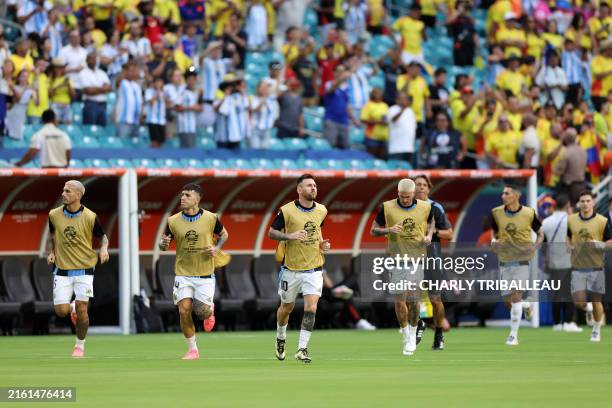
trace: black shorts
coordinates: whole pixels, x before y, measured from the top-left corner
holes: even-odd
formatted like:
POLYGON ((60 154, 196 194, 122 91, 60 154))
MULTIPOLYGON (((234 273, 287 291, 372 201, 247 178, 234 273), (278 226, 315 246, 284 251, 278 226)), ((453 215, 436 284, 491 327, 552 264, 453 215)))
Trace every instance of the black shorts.
POLYGON ((159 143, 162 144, 165 142, 165 125, 152 124, 148 124, 149 135, 151 140, 159 143))

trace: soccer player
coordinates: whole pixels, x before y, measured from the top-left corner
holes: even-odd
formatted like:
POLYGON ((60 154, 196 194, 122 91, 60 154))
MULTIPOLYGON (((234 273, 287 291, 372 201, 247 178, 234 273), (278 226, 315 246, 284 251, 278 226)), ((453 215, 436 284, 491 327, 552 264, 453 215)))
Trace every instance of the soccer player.
POLYGON ((279 211, 269 230, 269 238, 278 241, 277 260, 282 261, 279 277, 279 293, 281 302, 277 314, 276 357, 280 360, 285 360, 285 351, 286 333, 289 317, 294 307, 297 294, 302 292, 304 300, 304 310, 299 339, 298 349, 294 357, 301 362, 310 363, 311 359, 307 348, 314 326, 318 300, 322 294, 323 280, 322 269, 324 261, 323 253, 327 252, 330 248, 329 240, 323 239, 321 229, 328 210, 325 206, 315 201, 317 194, 317 186, 314 177, 309 174, 304 174, 297 179, 297 189, 298 199, 282 206, 279 211))
MULTIPOLYGON (((416 262, 418 258, 423 258, 426 253, 426 246, 430 244, 435 228, 433 217, 432 205, 428 202, 415 199, 415 182, 410 179, 402 179, 398 184, 398 198, 383 203, 371 227, 371 235, 376 236, 387 236, 387 251, 389 256, 406 255, 416 262)), ((390 271, 389 283, 396 284, 406 282, 413 282, 417 285, 417 290, 404 290, 394 289, 389 291, 395 298, 395 312, 403 337, 403 355, 413 355, 416 350, 416 335, 420 309, 419 307, 420 291, 418 285, 423 278, 423 272, 422 263, 414 269, 414 263, 410 263, 404 268, 398 268, 390 271)))
POLYGON ((63 206, 53 209, 49 213, 49 238, 47 246, 48 251, 47 262, 51 265, 55 265, 53 272, 54 276, 53 295, 55 312, 60 317, 66 317, 69 313, 76 330, 76 342, 72 355, 75 359, 85 357, 85 340, 89 325, 88 306, 89 299, 93 296, 93 274, 99 256, 92 247, 92 240, 94 236, 100 240, 101 244, 99 252, 100 264, 109 261, 108 246, 109 242, 96 214, 81 204, 81 200, 85 193, 85 188, 82 183, 76 180, 71 180, 65 183, 62 194, 62 200, 63 206), (70 302, 74 293, 75 302, 70 302))
MULTIPOLYGON (((521 205, 519 201, 521 193, 518 187, 507 183, 501 196, 503 204, 491 210, 492 224, 494 235, 492 241, 492 248, 498 256, 501 279, 511 285, 529 281, 530 277, 530 262, 543 241, 544 235, 536 211, 532 208, 521 205), (537 241, 533 243, 531 235, 532 230, 537 233, 537 241)), ((530 302, 522 302, 523 291, 518 290, 508 290, 501 293, 504 298, 506 305, 510 310, 511 324, 511 330, 505 345, 514 346, 518 345, 518 332, 523 312, 525 308, 525 318, 529 321, 532 317, 532 310, 530 302)))
MULTIPOLYGON (((449 240, 453 238, 453 230, 442 205, 429 198, 430 191, 433 185, 427 175, 423 174, 415 177, 414 180, 416 188, 416 197, 418 200, 425 201, 431 204, 435 226, 435 231, 432 237, 432 242, 427 249, 427 254, 428 258, 441 258, 441 238, 449 240)), ((445 312, 444 305, 441 298, 441 291, 435 290, 428 290, 428 294, 433 310, 433 319, 435 330, 434 341, 432 347, 435 350, 444 350, 444 342, 443 329, 445 317, 445 312)), ((440 282, 443 278, 443 272, 435 267, 436 263, 434 262, 433 268, 425 267, 425 279, 434 282, 440 282)), ((424 320, 420 319, 417 326, 417 344, 419 344, 426 326, 424 320)))
POLYGON ((571 255, 572 272, 571 277, 571 291, 575 304, 583 310, 587 310, 587 291, 590 295, 593 309, 594 321, 590 341, 598 343, 601 339, 600 331, 603 319, 603 311, 602 296, 605 292, 604 259, 604 250, 612 245, 612 235, 607 217, 594 212, 595 201, 592 192, 584 192, 580 194, 578 203, 579 213, 573 214, 568 217, 567 242, 571 255))
POLYGON ((187 360, 199 359, 199 352, 196 341, 195 326, 192 317, 192 311, 199 318, 204 321, 204 330, 208 332, 213 329, 215 322, 213 297, 215 292, 214 257, 219 253, 229 236, 227 231, 221 223, 216 214, 200 208, 199 204, 202 197, 202 188, 197 184, 191 183, 184 186, 181 192, 180 207, 182 211, 169 217, 166 230, 159 243, 159 249, 163 251, 167 250, 172 240, 176 241, 175 281, 173 294, 174 302, 178 307, 180 318, 180 325, 188 345, 188 350, 182 359, 187 360))

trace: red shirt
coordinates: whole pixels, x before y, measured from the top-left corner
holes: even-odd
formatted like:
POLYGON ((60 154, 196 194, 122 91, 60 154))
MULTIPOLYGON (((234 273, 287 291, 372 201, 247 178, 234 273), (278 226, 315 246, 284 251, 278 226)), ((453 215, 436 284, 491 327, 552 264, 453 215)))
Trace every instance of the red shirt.
POLYGON ((335 67, 340 63, 340 59, 326 59, 324 60, 319 60, 318 62, 321 73, 319 93, 321 97, 325 95, 325 85, 328 81, 332 81, 335 79, 334 74, 335 67))
POLYGON ((148 16, 145 20, 144 31, 145 36, 149 39, 151 45, 161 41, 164 31, 158 19, 152 16, 148 16))

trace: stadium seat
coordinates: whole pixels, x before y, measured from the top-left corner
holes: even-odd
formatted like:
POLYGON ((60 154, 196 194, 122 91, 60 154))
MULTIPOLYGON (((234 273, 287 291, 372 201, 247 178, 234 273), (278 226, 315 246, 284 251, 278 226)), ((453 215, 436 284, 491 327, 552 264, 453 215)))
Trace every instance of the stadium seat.
POLYGON ((100 143, 101 147, 106 148, 124 148, 123 140, 115 136, 105 136, 100 139, 100 143))
POLYGON ((304 115, 305 127, 306 129, 317 132, 322 132, 323 130, 323 120, 321 117, 312 115, 310 114, 306 114, 304 115))
POLYGON ((60 130, 64 131, 70 138, 73 143, 76 141, 81 139, 83 135, 82 131, 80 126, 72 124, 69 124, 65 125, 59 125, 60 130))
POLYGON ((69 165, 69 167, 74 168, 82 168, 86 167, 83 161, 78 159, 75 159, 71 158, 69 165))
POLYGON ((158 168, 154 159, 142 158, 137 158, 132 160, 134 167, 141 168, 158 168))
POLYGON ((265 158, 262 158, 258 159, 252 159, 251 162, 251 167, 254 169, 269 170, 276 169, 276 165, 274 161, 265 158))
POLYGON ((109 262, 97 265, 93 291, 96 296, 90 300, 90 316, 93 321, 100 325, 118 325, 119 301, 119 263, 118 256, 113 254, 109 257, 109 262))
POLYGON ((156 280, 158 291, 157 298, 164 300, 168 300, 172 301, 173 297, 173 291, 175 276, 174 269, 176 256, 172 255, 164 255, 159 257, 156 267, 156 280))
POLYGON ((137 138, 133 138, 123 139, 123 142, 124 146, 128 147, 137 148, 145 148, 150 146, 150 140, 148 135, 144 136, 142 136, 137 138))
MULTIPOLYGON (((3 261, 1 267, 2 280, 8 301, 20 303, 20 310, 29 320, 33 320, 37 323, 40 322, 44 327, 48 327, 49 318, 54 312, 53 303, 48 301, 41 301, 37 300, 34 288, 30 279, 30 274, 25 264, 15 258, 8 258, 3 261)), ((38 332, 38 324, 33 325, 34 335, 38 332)))
POLYGON ((288 138, 284 140, 284 141, 286 149, 291 150, 304 150, 308 149, 308 145, 306 141, 302 138, 288 138))
POLYGON ((85 167, 98 168, 106 168, 110 167, 108 163, 105 160, 101 159, 93 158, 95 159, 85 159, 83 162, 85 167))
POLYGON ((100 126, 96 125, 83 125, 80 128, 84 138, 85 137, 88 136, 94 138, 100 138, 104 131, 104 128, 100 126))
POLYGON ((227 159, 227 164, 229 169, 252 169, 252 165, 250 161, 245 159, 237 158, 227 159))
MULTIPOLYGON (((53 268, 53 266, 48 265, 47 260, 43 258, 37 258, 32 263, 31 267, 33 287, 36 293, 36 300, 42 302, 47 302, 52 305, 53 299, 53 276, 51 272, 53 268)), ((43 334, 48 334, 48 321, 45 326, 43 319, 43 325, 38 326, 43 334)))
POLYGON ((304 160, 300 160, 298 164, 298 168, 312 170, 319 170, 325 167, 317 160, 309 159, 302 159, 304 160))
POLYGON ((131 168, 133 167, 132 162, 128 159, 118 158, 108 159, 109 166, 113 168, 131 168))
POLYGON ((156 163, 159 168, 182 168, 183 166, 178 160, 170 158, 161 158, 156 160, 156 163))
POLYGON ((349 135, 350 143, 353 144, 363 144, 363 143, 365 136, 363 128, 351 126, 349 131, 349 135))
POLYGON ((220 306, 222 311, 231 311, 238 312, 244 310, 248 313, 257 310, 256 299, 257 295, 255 287, 251 278, 251 267, 253 259, 251 255, 234 255, 231 262, 225 267, 224 276, 227 288, 228 296, 220 300, 220 306))
POLYGON ((141 292, 143 289, 151 301, 151 306, 159 312, 162 313, 170 312, 175 313, 176 307, 172 300, 168 300, 158 299, 155 297, 155 293, 151 285, 144 266, 141 262, 140 267, 140 282, 141 292))
POLYGON ((269 149, 272 150, 285 150, 285 144, 283 140, 281 139, 275 138, 271 138, 270 140, 269 149))
POLYGON ((277 159, 276 162, 276 168, 283 169, 297 169, 298 165, 295 160, 287 159, 277 159))
POLYGON ((363 160, 353 159, 351 160, 344 160, 344 164, 343 167, 355 170, 365 170, 367 169, 366 164, 363 160))
POLYGON ((163 145, 163 147, 174 148, 180 148, 180 141, 178 137, 172 137, 166 139, 163 145))
POLYGON ((273 255, 263 255, 253 261, 253 275, 257 292, 257 305, 261 308, 272 311, 278 306, 279 302, 277 290, 278 286, 278 272, 280 268, 276 262, 273 255))
POLYGON ((387 162, 389 169, 396 170, 412 170, 412 166, 409 162, 400 160, 390 160, 387 162))
POLYGON ((196 144, 198 148, 205 149, 215 149, 216 147, 216 142, 212 139, 209 137, 205 135, 206 136, 201 136, 196 138, 196 144))
POLYGON ((219 159, 205 159, 203 163, 204 167, 204 168, 211 169, 227 169, 228 167, 227 163, 223 160, 219 159))
POLYGON ((95 137, 87 136, 83 136, 82 139, 76 142, 76 145, 81 148, 89 148, 91 149, 100 148, 100 143, 95 137))
POLYGON ((322 169, 337 170, 343 170, 347 168, 347 165, 342 160, 330 159, 324 159, 319 161, 320 164, 322 169))
POLYGON ((180 162, 181 163, 181 167, 185 168, 189 168, 196 169, 204 168, 204 164, 201 160, 192 158, 188 159, 181 159, 180 162))
POLYGON ((12 137, 5 136, 4 139, 4 143, 3 147, 6 148, 24 148, 28 147, 28 144, 25 139, 21 139, 19 140, 11 138, 12 137))
POLYGON ((310 137, 308 140, 309 148, 313 150, 329 150, 333 148, 331 146, 327 139, 315 137, 310 137))
POLYGON ((383 160, 377 159, 373 160, 367 160, 365 161, 365 165, 367 169, 384 170, 388 170, 389 168, 387 162, 383 160))

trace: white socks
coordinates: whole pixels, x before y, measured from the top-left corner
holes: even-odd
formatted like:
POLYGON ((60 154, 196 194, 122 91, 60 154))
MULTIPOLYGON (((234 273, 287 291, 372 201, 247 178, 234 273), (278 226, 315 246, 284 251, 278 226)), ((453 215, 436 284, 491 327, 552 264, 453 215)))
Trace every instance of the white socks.
POLYGON ((198 350, 197 344, 196 341, 196 337, 195 335, 189 338, 185 338, 186 341, 190 350, 198 350))
POLYGON ((404 327, 400 327, 401 332, 405 341, 409 340, 408 339, 409 333, 409 325, 408 325, 404 327))
POLYGON ((85 349, 85 339, 81 340, 80 340, 77 338, 76 340, 75 347, 79 348, 83 350, 85 349))
POLYGON ((299 342, 298 349, 300 349, 307 348, 310 337, 312 333, 311 331, 303 330, 304 329, 300 330, 299 342))
POLYGON ((72 301, 70 304, 71 313, 75 313, 76 310, 75 301, 72 301))
POLYGON ((593 327, 592 331, 595 332, 599 333, 600 331, 603 320, 602 318, 600 321, 594 321, 593 327))
POLYGON ((408 337, 416 336, 417 326, 411 326, 410 323, 407 327, 407 333, 408 337))
POLYGON ((516 337, 517 337, 523 310, 522 304, 520 303, 512 303, 511 311, 510 312, 511 322, 510 324, 511 328, 510 335, 516 337))
POLYGON ((277 339, 284 340, 286 340, 286 337, 287 325, 281 326, 277 323, 277 339))

